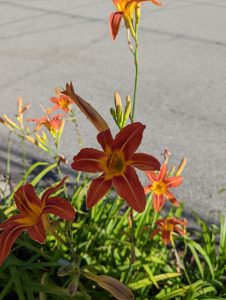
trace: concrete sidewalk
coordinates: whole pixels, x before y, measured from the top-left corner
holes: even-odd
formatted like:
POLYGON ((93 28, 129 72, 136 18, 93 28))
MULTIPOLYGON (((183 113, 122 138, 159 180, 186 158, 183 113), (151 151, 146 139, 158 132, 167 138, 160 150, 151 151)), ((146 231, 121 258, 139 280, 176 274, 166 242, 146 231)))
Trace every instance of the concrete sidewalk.
MULTIPOLYGON (((138 94, 137 120, 147 124, 141 149, 161 158, 161 154, 167 146, 173 153, 171 162, 177 164, 185 155, 188 159, 188 164, 184 172, 184 184, 176 193, 188 209, 192 209, 207 218, 212 216, 212 210, 226 211, 226 193, 217 193, 221 188, 226 187, 226 36, 226 4, 224 0, 207 1, 197 0, 165 0, 165 7, 159 8, 149 3, 143 4, 139 43, 140 78, 138 94)), ((66 82, 72 81, 76 88, 77 93, 96 107, 106 119, 110 119, 109 109, 113 104, 113 91, 118 90, 123 97, 132 93, 134 76, 133 60, 127 46, 126 35, 123 23, 116 41, 112 41, 109 34, 108 17, 114 8, 111 0, 66 0, 62 1, 52 0, 0 0, 0 64, 1 68, 0 85, 0 115, 5 113, 12 117, 16 109, 17 96, 22 96, 25 102, 33 103, 29 117, 38 117, 42 115, 39 103, 46 107, 50 105, 48 101, 54 94, 55 87, 64 87, 66 82)), ((61 151, 70 161, 79 148, 74 133, 67 126, 61 151)), ((96 146, 96 132, 79 112, 78 117, 85 147, 96 146)), ((4 168, 5 155, 4 151, 7 139, 7 130, 0 125, 1 142, 0 151, 0 169, 4 168)), ((21 161, 20 154, 14 159, 17 163, 21 161)), ((14 172, 17 173, 20 165, 15 165, 14 172)), ((29 153, 35 157, 34 148, 29 153)), ((15 142, 14 149, 18 150, 18 146, 15 142)))

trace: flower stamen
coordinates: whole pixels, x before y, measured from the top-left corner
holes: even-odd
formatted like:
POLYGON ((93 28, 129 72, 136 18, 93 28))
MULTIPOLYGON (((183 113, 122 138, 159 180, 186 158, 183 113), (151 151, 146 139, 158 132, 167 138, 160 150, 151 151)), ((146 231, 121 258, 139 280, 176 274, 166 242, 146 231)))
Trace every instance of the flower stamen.
POLYGON ((167 191, 167 185, 162 181, 155 181, 157 182, 153 182, 153 184, 151 188, 151 190, 155 192, 158 195, 164 195, 167 191))

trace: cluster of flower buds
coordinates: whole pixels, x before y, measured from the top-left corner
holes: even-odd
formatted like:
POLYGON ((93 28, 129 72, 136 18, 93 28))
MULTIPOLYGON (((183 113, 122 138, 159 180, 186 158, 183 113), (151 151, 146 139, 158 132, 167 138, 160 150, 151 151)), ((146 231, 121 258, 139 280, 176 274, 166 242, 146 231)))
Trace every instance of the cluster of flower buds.
POLYGON ((16 118, 18 122, 19 123, 16 123, 13 121, 6 115, 5 114, 1 117, 0 118, 0 123, 1 123, 7 127, 10 131, 15 133, 16 135, 20 137, 24 137, 27 133, 28 135, 30 131, 28 127, 25 128, 24 121, 24 113, 29 109, 31 105, 29 104, 23 104, 23 101, 21 97, 19 97, 17 103, 17 111, 16 118))
POLYGON ((131 108, 131 100, 129 94, 126 98, 126 104, 124 110, 123 109, 121 98, 118 92, 115 92, 114 97, 115 109, 113 108, 110 109, 111 114, 115 122, 119 128, 119 129, 123 128, 126 124, 128 119, 130 118, 131 108))

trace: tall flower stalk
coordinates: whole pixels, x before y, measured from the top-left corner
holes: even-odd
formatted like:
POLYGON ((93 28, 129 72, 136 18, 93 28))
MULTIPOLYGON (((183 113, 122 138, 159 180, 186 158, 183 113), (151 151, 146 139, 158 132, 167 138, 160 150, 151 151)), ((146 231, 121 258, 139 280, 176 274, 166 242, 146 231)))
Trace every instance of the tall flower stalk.
MULTIPOLYGON (((133 99, 131 118, 131 122, 134 122, 135 116, 136 101, 138 82, 139 71, 138 56, 138 30, 140 17, 141 3, 149 0, 112 0, 115 6, 117 11, 111 14, 109 19, 109 23, 111 35, 113 40, 115 40, 117 36, 122 18, 124 19, 125 24, 128 34, 128 42, 129 48, 132 53, 134 58, 135 70, 134 90, 133 99), (130 38, 130 34, 131 34, 135 44, 133 50, 133 46, 131 43, 130 38), (135 14, 135 19, 134 17, 135 14)), ((149 1, 158 6, 161 6, 161 3, 156 0, 151 0, 149 1)))
MULTIPOLYGON (((140 16, 140 12, 141 8, 140 7, 141 3, 148 0, 112 0, 116 8, 117 12, 111 14, 109 21, 111 35, 114 41, 118 33, 120 26, 121 20, 123 17, 127 31, 128 45, 134 59, 135 70, 134 89, 133 94, 132 109, 130 115, 131 124, 135 121, 135 116, 137 95, 139 74, 138 51, 138 31, 140 16), (134 48, 130 40, 130 34, 134 41, 134 48)), ((131 207, 130 215, 131 235, 131 263, 130 270, 132 270, 132 266, 135 260, 135 225, 133 215, 133 207, 131 207)), ((156 5, 162 5, 158 1, 154 0, 150 0, 156 5)))
POLYGON ((136 14, 135 23, 135 38, 134 36, 135 43, 135 50, 136 51, 132 52, 134 57, 135 71, 134 89, 133 99, 132 110, 131 118, 131 122, 134 122, 135 116, 136 101, 138 82, 139 72, 138 55, 138 31, 140 15, 140 2, 137 6, 135 12, 136 10, 135 16, 136 14))

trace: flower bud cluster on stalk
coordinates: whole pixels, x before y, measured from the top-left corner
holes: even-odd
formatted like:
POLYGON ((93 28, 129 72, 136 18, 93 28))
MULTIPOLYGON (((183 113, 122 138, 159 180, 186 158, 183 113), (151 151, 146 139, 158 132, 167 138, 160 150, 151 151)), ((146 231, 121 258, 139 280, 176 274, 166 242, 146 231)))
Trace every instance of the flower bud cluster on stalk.
POLYGON ((126 104, 124 110, 123 109, 121 98, 118 92, 115 92, 114 97, 115 109, 113 108, 110 109, 111 114, 115 122, 119 129, 122 129, 126 124, 129 118, 131 118, 131 100, 129 94, 126 98, 126 104))

